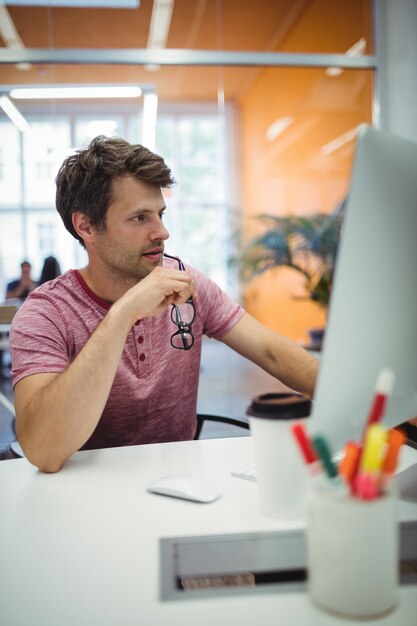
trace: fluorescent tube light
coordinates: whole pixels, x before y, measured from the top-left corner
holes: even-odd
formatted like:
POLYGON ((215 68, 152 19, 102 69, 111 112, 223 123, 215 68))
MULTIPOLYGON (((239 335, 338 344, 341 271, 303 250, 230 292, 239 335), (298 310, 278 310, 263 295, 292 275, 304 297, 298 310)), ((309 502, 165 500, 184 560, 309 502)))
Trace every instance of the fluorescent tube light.
POLYGON ((266 132, 266 138, 270 143, 277 137, 281 134, 294 122, 294 118, 288 115, 277 119, 269 126, 266 132))
MULTIPOLYGON (((23 49, 24 45, 22 40, 9 13, 7 8, 4 4, 3 0, 0 0, 0 34, 6 46, 6 47, 14 49, 23 49)), ((16 63, 16 68, 20 70, 28 70, 32 67, 30 63, 16 63)))
POLYGON ((10 96, 14 99, 20 100, 23 99, 75 99, 130 98, 138 98, 143 93, 139 86, 90 86, 86 87, 80 86, 75 87, 59 87, 25 88, 15 88, 10 91, 10 96))
MULTIPOLYGON (((83 8, 125 8, 134 9, 138 8, 140 4, 140 0, 53 0, 50 4, 53 8, 58 7, 83 8)), ((49 2, 46 0, 7 0, 7 4, 18 6, 40 6, 45 7, 49 2)))
POLYGON ((156 134, 157 110, 158 102, 158 97, 156 93, 145 93, 143 98, 142 139, 142 144, 150 150, 155 150, 156 134))
POLYGON ((355 127, 326 144, 321 147, 320 151, 323 155, 327 156, 339 149, 346 144, 355 139, 363 124, 360 124, 356 127, 355 127))
POLYGON ((26 132, 30 128, 30 124, 23 116, 16 107, 7 96, 0 96, 0 106, 4 112, 15 125, 21 132, 26 132))
POLYGON ((4 6, 3 2, 0 2, 0 33, 4 42, 7 47, 18 49, 19 48, 23 48, 24 46, 19 34, 16 29, 14 23, 11 18, 6 6, 4 6))
MULTIPOLYGON (((150 24, 147 46, 148 49, 161 49, 165 48, 171 22, 174 0, 154 0, 150 24)), ((161 67, 156 64, 148 64, 143 67, 149 71, 155 71, 161 67)))
POLYGON ((165 47, 169 31, 171 21, 173 6, 173 0, 154 0, 149 32, 147 47, 153 49, 160 49, 165 47))
MULTIPOLYGON (((366 47, 366 40, 363 36, 361 39, 356 42, 347 50, 345 54, 350 57, 361 56, 365 53, 366 47)), ((336 66, 334 67, 328 67, 326 70, 326 74, 331 77, 339 76, 345 71, 341 68, 336 66)))

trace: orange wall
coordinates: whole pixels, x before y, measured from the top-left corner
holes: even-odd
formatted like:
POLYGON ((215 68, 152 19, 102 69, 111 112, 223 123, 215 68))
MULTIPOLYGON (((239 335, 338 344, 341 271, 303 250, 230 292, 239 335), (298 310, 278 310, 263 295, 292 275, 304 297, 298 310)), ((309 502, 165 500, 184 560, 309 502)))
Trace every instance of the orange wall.
MULTIPOLYGON (((347 70, 337 77, 328 77, 324 69, 308 68, 267 68, 261 70, 240 102, 242 129, 242 192, 244 207, 244 235, 246 239, 256 232, 256 224, 252 217, 264 212, 276 215, 331 212, 347 193, 354 145, 354 140, 347 143, 327 156, 320 151, 322 147, 364 122, 372 123, 372 71, 347 70), (270 142, 266 137, 267 129, 276 119, 291 115, 294 121, 283 133, 270 142)), ((248 311, 268 326, 297 340, 306 341, 308 328, 325 324, 325 313, 314 303, 293 298, 303 294, 303 281, 294 271, 281 268, 252 280, 245 290, 245 304, 248 311)), ((314 51, 314 41, 320 41, 320 52, 327 48, 322 39, 329 36, 331 49, 339 28, 346 50, 364 35, 370 40, 369 32, 363 33, 363 18, 360 30, 357 25, 358 11, 364 10, 361 1, 337 3, 326 0, 318 0, 310 3, 304 17, 280 49, 301 49, 298 40, 308 42, 310 53, 314 51), (315 29, 311 35, 312 23, 315 29)))

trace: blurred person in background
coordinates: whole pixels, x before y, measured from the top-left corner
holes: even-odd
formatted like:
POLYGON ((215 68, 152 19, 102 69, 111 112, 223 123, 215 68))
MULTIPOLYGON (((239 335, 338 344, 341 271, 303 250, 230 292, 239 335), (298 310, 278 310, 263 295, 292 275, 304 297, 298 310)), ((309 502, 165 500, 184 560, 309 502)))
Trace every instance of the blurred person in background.
POLYGON ((61 275, 61 269, 58 260, 53 256, 49 256, 45 258, 38 285, 41 285, 46 282, 54 279, 61 275))
POLYGON ((8 283, 6 289, 6 299, 16 299, 25 300, 29 294, 38 286, 31 276, 31 264, 25 259, 21 264, 21 277, 8 283))

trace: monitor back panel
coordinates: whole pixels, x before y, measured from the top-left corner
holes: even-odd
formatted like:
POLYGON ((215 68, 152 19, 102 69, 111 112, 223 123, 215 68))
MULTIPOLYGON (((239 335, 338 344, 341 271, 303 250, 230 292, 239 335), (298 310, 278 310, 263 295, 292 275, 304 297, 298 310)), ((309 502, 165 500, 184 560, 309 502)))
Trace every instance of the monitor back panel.
POLYGON ((371 402, 378 373, 384 367, 392 367, 396 376, 396 383, 383 422, 387 426, 395 425, 417 415, 417 145, 366 126, 361 132, 357 143, 351 185, 342 232, 323 350, 310 427, 312 432, 326 434, 334 451, 340 449, 347 440, 360 438, 371 402))

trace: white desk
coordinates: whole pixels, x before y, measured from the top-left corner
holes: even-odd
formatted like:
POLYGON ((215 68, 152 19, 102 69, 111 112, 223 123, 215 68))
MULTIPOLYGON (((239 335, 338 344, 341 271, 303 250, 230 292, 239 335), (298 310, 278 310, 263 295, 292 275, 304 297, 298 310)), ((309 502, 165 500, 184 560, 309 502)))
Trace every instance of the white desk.
MULTIPOLYGON (((258 512, 256 484, 229 476, 231 469, 253 459, 251 438, 234 438, 169 444, 162 444, 76 453, 59 474, 48 475, 40 473, 24 459, 0 462, 0 622, 6 626, 193 626, 197 625, 259 626, 335 626, 352 625, 352 621, 333 617, 312 606, 305 593, 265 593, 199 600, 159 602, 159 537, 273 530, 292 526, 263 516, 258 512), (198 504, 159 496, 145 492, 146 485, 161 475, 182 472, 199 474, 213 479, 224 489, 224 497, 211 504, 198 504)), ((400 604, 391 614, 373 622, 387 626, 415 626, 417 611, 417 586, 402 586, 400 590, 400 604)), ((402 502, 400 506, 401 520, 417 519, 417 504, 402 502)), ((414 460, 415 450, 406 449, 402 461, 404 466, 414 460)), ((291 527, 300 527, 304 523, 298 522, 291 527)))

